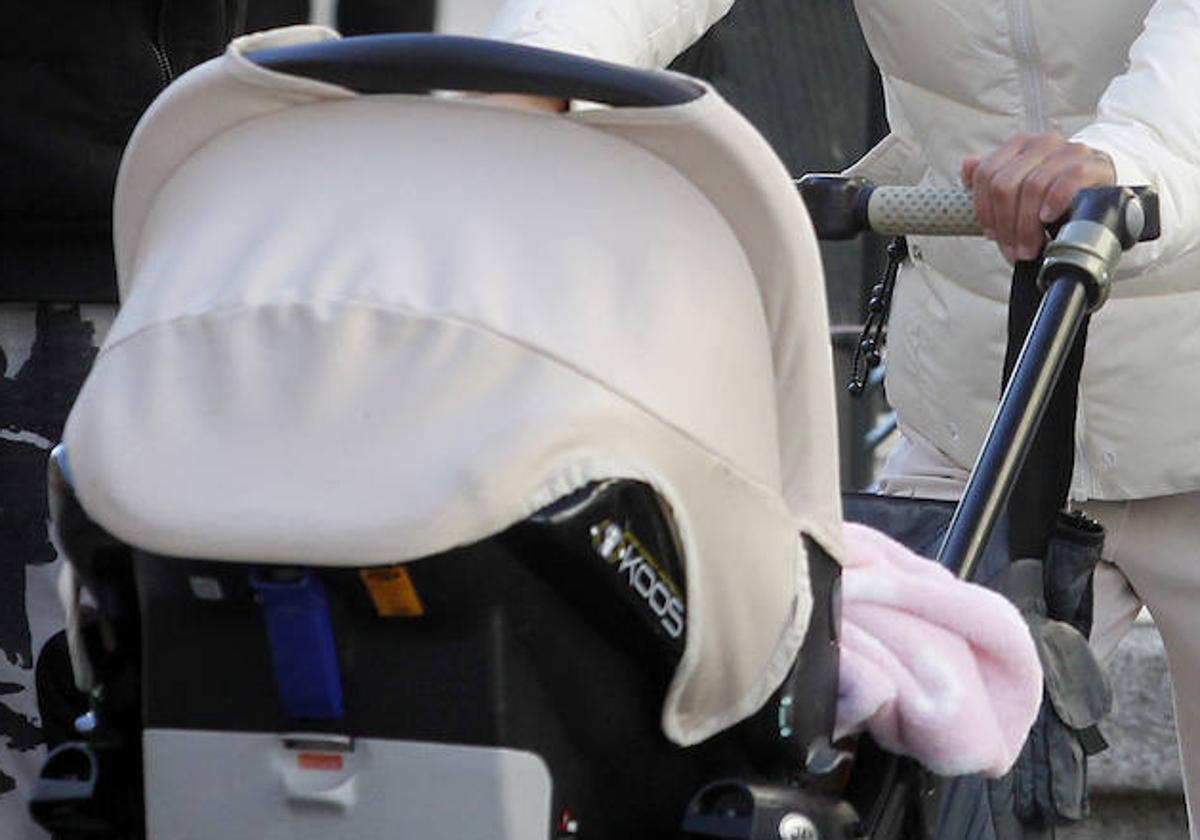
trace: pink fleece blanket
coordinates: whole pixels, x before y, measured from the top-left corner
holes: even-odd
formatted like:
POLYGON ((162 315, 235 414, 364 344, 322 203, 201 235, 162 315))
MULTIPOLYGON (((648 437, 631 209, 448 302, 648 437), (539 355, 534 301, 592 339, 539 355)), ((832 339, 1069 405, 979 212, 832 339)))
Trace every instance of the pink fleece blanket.
POLYGON ((860 525, 845 525, 847 553, 842 580, 841 662, 837 730, 839 736, 867 729, 879 744, 890 751, 913 756, 939 775, 959 775, 979 772, 999 776, 1013 764, 1036 716, 1042 694, 1042 673, 1030 632, 1016 608, 1002 596, 980 586, 962 582, 938 564, 917 555, 881 533, 860 525))

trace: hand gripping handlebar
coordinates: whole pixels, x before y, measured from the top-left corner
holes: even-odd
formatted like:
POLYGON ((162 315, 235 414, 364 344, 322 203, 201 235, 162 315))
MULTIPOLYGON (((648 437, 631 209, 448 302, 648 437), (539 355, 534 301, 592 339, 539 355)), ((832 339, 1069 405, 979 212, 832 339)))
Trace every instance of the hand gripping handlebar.
MULTIPOLYGON (((877 186, 864 179, 822 174, 809 174, 796 181, 819 238, 833 240, 848 239, 868 231, 890 235, 975 236, 981 233, 970 191, 960 188, 908 187, 877 186)), ((1055 236, 1047 246, 1039 282, 1045 289, 1060 271, 1076 269, 1083 275, 1090 309, 1098 308, 1107 298, 1112 272, 1122 252, 1139 242, 1157 239, 1160 234, 1157 194, 1150 187, 1097 187, 1079 191, 1065 217, 1047 228, 1055 236)))
MULTIPOLYGON (((1038 281, 1045 293, 1019 355, 937 559, 966 579, 970 579, 1011 491, 1078 331, 1088 314, 1106 302, 1113 272, 1122 253, 1140 242, 1158 238, 1160 231, 1157 195, 1146 187, 1099 187, 1082 190, 1076 196, 1066 217, 1048 228, 1055 237, 1045 246, 1038 281)), ((796 182, 821 239, 846 239, 866 231, 897 235, 979 235, 971 194, 967 190, 918 187, 877 187, 864 180, 828 175, 809 175, 796 182)))

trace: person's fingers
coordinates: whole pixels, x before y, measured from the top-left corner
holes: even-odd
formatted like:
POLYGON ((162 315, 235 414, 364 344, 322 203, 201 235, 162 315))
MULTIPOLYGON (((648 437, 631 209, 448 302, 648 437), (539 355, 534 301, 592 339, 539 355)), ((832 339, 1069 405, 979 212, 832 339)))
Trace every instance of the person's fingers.
POLYGON ((556 112, 562 112, 567 110, 567 101, 559 98, 528 94, 504 93, 490 93, 488 94, 477 94, 478 98, 495 103, 533 110, 538 110, 556 112))
MULTIPOLYGON (((1010 251, 1016 259, 1032 259, 1040 247, 1040 242, 1020 236, 1022 196, 1029 189, 1046 189, 1039 172, 1044 162, 1066 143, 1061 137, 1051 134, 1030 137, 1018 154, 1007 161, 992 177, 989 188, 995 238, 1010 251), (1028 253, 1032 243, 1035 253, 1028 253)), ((1040 193, 1031 211, 1035 216, 1040 205, 1040 193)))
POLYGON ((1078 190, 1088 187, 1114 185, 1116 181, 1115 167, 1110 157, 1105 153, 1082 144, 1071 144, 1077 156, 1058 173, 1046 192, 1038 212, 1039 219, 1044 225, 1064 216, 1078 190))
POLYGON ((1019 134, 999 149, 984 157, 973 167, 969 186, 972 190, 977 217, 985 237, 996 239, 996 221, 993 207, 991 184, 997 173, 1012 159, 1018 156, 1021 150, 1030 139, 1028 135, 1019 134))
POLYGON ((1066 143, 1026 177, 1017 214, 1016 252, 1019 259, 1033 259, 1038 255, 1045 241, 1045 225, 1065 215, 1077 192, 1084 188, 1115 184, 1115 170, 1109 157, 1103 153, 1079 143, 1066 143))
POLYGON ((1043 248, 1045 240, 1045 227, 1039 216, 1045 195, 1055 178, 1055 170, 1043 164, 1030 172, 1023 183, 1018 203, 1013 216, 1014 224, 1012 247, 1018 260, 1031 260, 1036 258, 1043 248))
POLYGON ((973 186, 973 177, 976 169, 983 159, 983 155, 973 155, 963 159, 960 175, 962 184, 969 189, 973 186))
POLYGON ((1035 259, 1044 244, 1044 225, 1064 214, 1078 191, 1084 188, 1115 183, 1115 170, 1108 156, 1083 144, 1070 142, 1054 132, 1036 135, 1019 134, 990 155, 966 157, 962 164, 962 180, 973 192, 976 210, 984 235, 995 240, 1008 261, 1035 259))
POLYGON ((1036 258, 1045 243, 1045 223, 1040 216, 1051 187, 1058 182, 1064 173, 1071 171, 1079 157, 1078 145, 1063 142, 1028 172, 1023 179, 1017 203, 1013 211, 1013 235, 1011 245, 1017 258, 1021 260, 1031 260, 1036 258))

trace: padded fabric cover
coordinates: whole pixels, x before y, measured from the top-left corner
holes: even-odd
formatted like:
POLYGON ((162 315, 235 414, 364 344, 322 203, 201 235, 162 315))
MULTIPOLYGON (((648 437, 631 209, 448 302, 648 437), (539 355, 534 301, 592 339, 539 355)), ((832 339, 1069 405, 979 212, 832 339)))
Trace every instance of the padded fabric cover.
POLYGON ((805 632, 811 603, 801 530, 840 558, 833 387, 820 266, 814 236, 785 171, 758 135, 711 91, 683 107, 587 111, 567 117, 520 111, 471 100, 406 96, 361 97, 340 88, 264 71, 244 57, 252 49, 335 35, 303 26, 239 39, 224 56, 189 72, 160 98, 135 132, 119 177, 114 226, 123 305, 64 433, 78 497, 93 519, 132 544, 160 553, 237 561, 324 565, 379 565, 427 555, 489 536, 593 479, 628 476, 652 484, 672 510, 687 566, 689 620, 686 650, 664 705, 664 732, 678 743, 694 743, 754 712, 782 680, 805 632))

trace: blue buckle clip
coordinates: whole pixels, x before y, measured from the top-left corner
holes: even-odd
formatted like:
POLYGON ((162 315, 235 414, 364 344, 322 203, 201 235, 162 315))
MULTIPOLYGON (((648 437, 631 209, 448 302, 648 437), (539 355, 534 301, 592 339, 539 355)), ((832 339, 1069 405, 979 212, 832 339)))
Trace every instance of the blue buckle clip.
POLYGON ((258 595, 265 620, 277 690, 286 715, 293 718, 327 720, 338 719, 344 716, 343 692, 333 630, 324 589, 319 576, 311 571, 303 571, 296 578, 273 579, 269 572, 253 572, 250 577, 251 585, 258 595))

